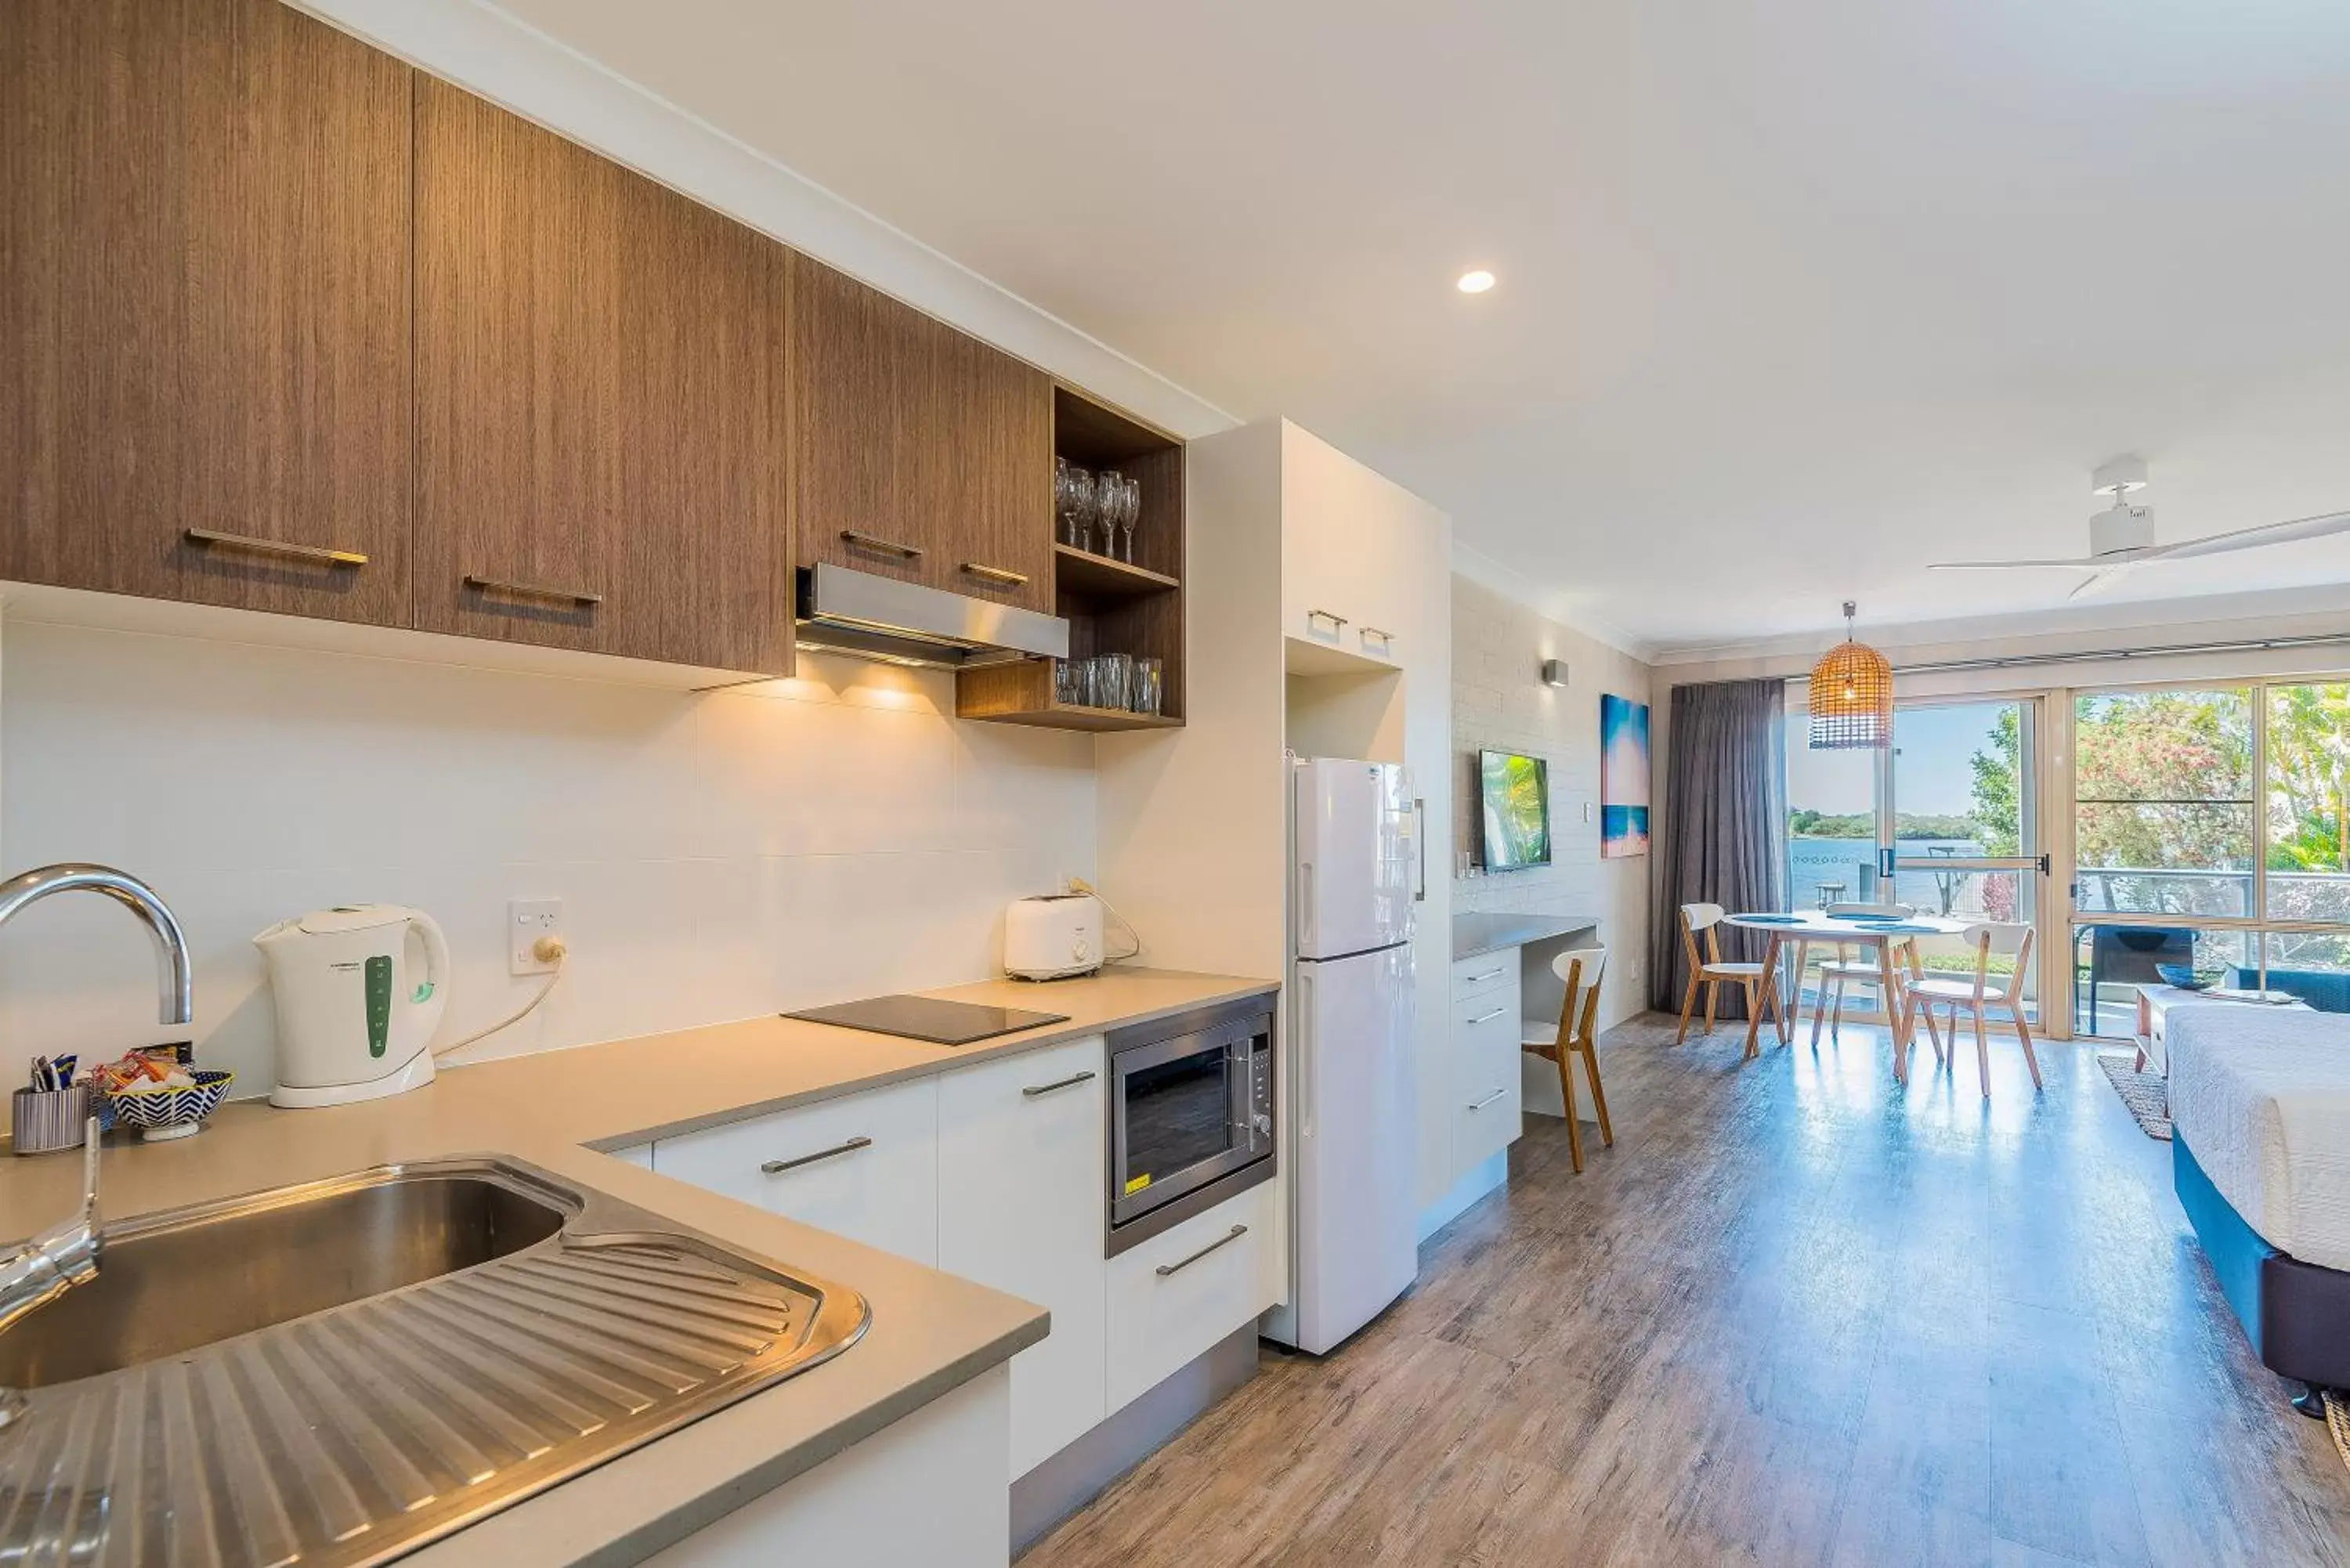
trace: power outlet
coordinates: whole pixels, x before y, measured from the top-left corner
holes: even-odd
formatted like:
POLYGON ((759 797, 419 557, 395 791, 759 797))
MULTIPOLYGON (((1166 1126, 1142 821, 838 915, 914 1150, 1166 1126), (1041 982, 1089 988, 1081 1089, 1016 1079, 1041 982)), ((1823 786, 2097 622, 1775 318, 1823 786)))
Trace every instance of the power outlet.
POLYGON ((557 964, 538 958, 533 948, 543 938, 562 936, 562 901, 558 898, 525 899, 510 899, 507 927, 509 937, 510 973, 518 976, 545 973, 554 971, 557 964))

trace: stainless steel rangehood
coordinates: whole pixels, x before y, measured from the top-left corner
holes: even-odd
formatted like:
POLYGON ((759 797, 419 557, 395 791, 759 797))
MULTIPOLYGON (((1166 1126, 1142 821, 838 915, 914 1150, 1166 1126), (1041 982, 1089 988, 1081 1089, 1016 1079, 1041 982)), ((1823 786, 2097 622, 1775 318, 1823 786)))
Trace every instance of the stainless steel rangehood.
POLYGON ((1066 619, 827 564, 798 569, 795 639, 799 647, 895 663, 951 669, 970 668, 1039 656, 1067 657, 1070 625, 1066 619))

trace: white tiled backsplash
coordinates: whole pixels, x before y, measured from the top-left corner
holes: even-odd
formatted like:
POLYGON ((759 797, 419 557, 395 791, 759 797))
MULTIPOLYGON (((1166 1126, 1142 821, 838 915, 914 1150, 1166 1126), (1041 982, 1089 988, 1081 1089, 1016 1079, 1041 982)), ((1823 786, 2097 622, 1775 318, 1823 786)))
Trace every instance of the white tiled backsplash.
MULTIPOLYGON (((997 972, 1003 903, 1094 869, 1096 794, 1091 737, 952 721, 951 677, 804 655, 796 679, 703 694, 11 621, 0 632, 0 862, 8 872, 68 858, 111 864, 151 880, 182 919, 196 961, 196 1041, 204 1064, 236 1070, 240 1096, 267 1092, 273 1056, 271 1005, 254 935, 276 919, 336 903, 393 901, 427 910, 447 929, 456 968, 443 1039, 472 1032, 517 1008, 541 981, 508 976, 504 923, 509 898, 559 897, 571 955, 561 986, 540 1012, 450 1061, 553 1049, 892 990, 958 983, 997 972)), ((157 1025, 150 943, 129 914, 99 898, 68 895, 35 907, 0 931, 0 1075, 16 1084, 34 1054, 106 1053, 190 1033, 157 1025)))

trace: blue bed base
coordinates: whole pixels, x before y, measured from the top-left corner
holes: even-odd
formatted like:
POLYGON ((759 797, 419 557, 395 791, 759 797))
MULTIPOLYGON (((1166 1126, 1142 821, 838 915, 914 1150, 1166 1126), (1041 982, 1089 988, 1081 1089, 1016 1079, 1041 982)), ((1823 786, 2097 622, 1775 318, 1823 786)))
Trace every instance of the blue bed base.
POLYGON ((2272 1246, 2248 1224, 2212 1184, 2185 1139, 2173 1129, 2174 1189, 2227 1299, 2263 1365, 2278 1374, 2322 1386, 2350 1388, 2350 1274, 2302 1262, 2272 1246))

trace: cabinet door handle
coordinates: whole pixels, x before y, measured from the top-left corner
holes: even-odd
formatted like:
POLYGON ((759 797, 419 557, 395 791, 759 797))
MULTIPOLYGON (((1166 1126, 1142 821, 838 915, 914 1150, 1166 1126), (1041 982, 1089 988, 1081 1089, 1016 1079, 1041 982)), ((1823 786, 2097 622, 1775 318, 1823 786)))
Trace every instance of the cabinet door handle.
POLYGON ((1382 654, 1391 653, 1395 634, 1386 630, 1364 625, 1359 630, 1359 637, 1364 639, 1377 639, 1380 642, 1382 654))
POLYGON ((1066 1078, 1045 1085, 1023 1087, 1023 1096, 1034 1098, 1093 1080, 1098 1075, 1094 1071, 1086 1071, 1066 1078))
POLYGON ((761 1168, 764 1174, 774 1175, 871 1147, 874 1141, 870 1137, 858 1136, 836 1147, 793 1158, 764 1162, 761 1168))
POLYGON ((463 579, 464 586, 481 593, 565 602, 582 607, 592 607, 604 602, 602 594, 511 580, 492 578, 468 573, 463 579))
POLYGON ((1483 973, 1466 977, 1463 983, 1473 984, 1498 978, 1505 971, 1501 967, 1483 973))
POLYGON ((1159 1265, 1154 1272, 1161 1278, 1169 1277, 1195 1263, 1245 1234, 1248 1228, 1243 1224, 1235 1224, 1227 1234, 1190 1255, 1173 1263, 1159 1265))
POLYGON ((1012 587, 1025 586, 1031 578, 1025 574, 981 563, 965 561, 961 566, 961 571, 993 583, 1012 587))
POLYGON ((1348 622, 1347 618, 1323 609, 1308 609, 1309 633, 1313 628, 1313 623, 1318 620, 1329 622, 1334 635, 1348 622))
POLYGON ((1500 1017, 1509 1010, 1505 1005, 1465 1021, 1469 1025, 1480 1024, 1500 1017))
POLYGON ((369 556, 362 552, 293 543, 189 526, 183 532, 184 540, 192 545, 218 546, 336 567, 358 567, 369 564, 369 556))
POLYGON ((909 561, 919 559, 924 553, 923 549, 855 530, 843 529, 840 533, 840 538, 854 547, 896 556, 909 561))
POLYGON ((1479 1101, 1471 1103, 1466 1107, 1473 1112, 1481 1110, 1506 1093, 1506 1087, 1498 1087, 1479 1101))

